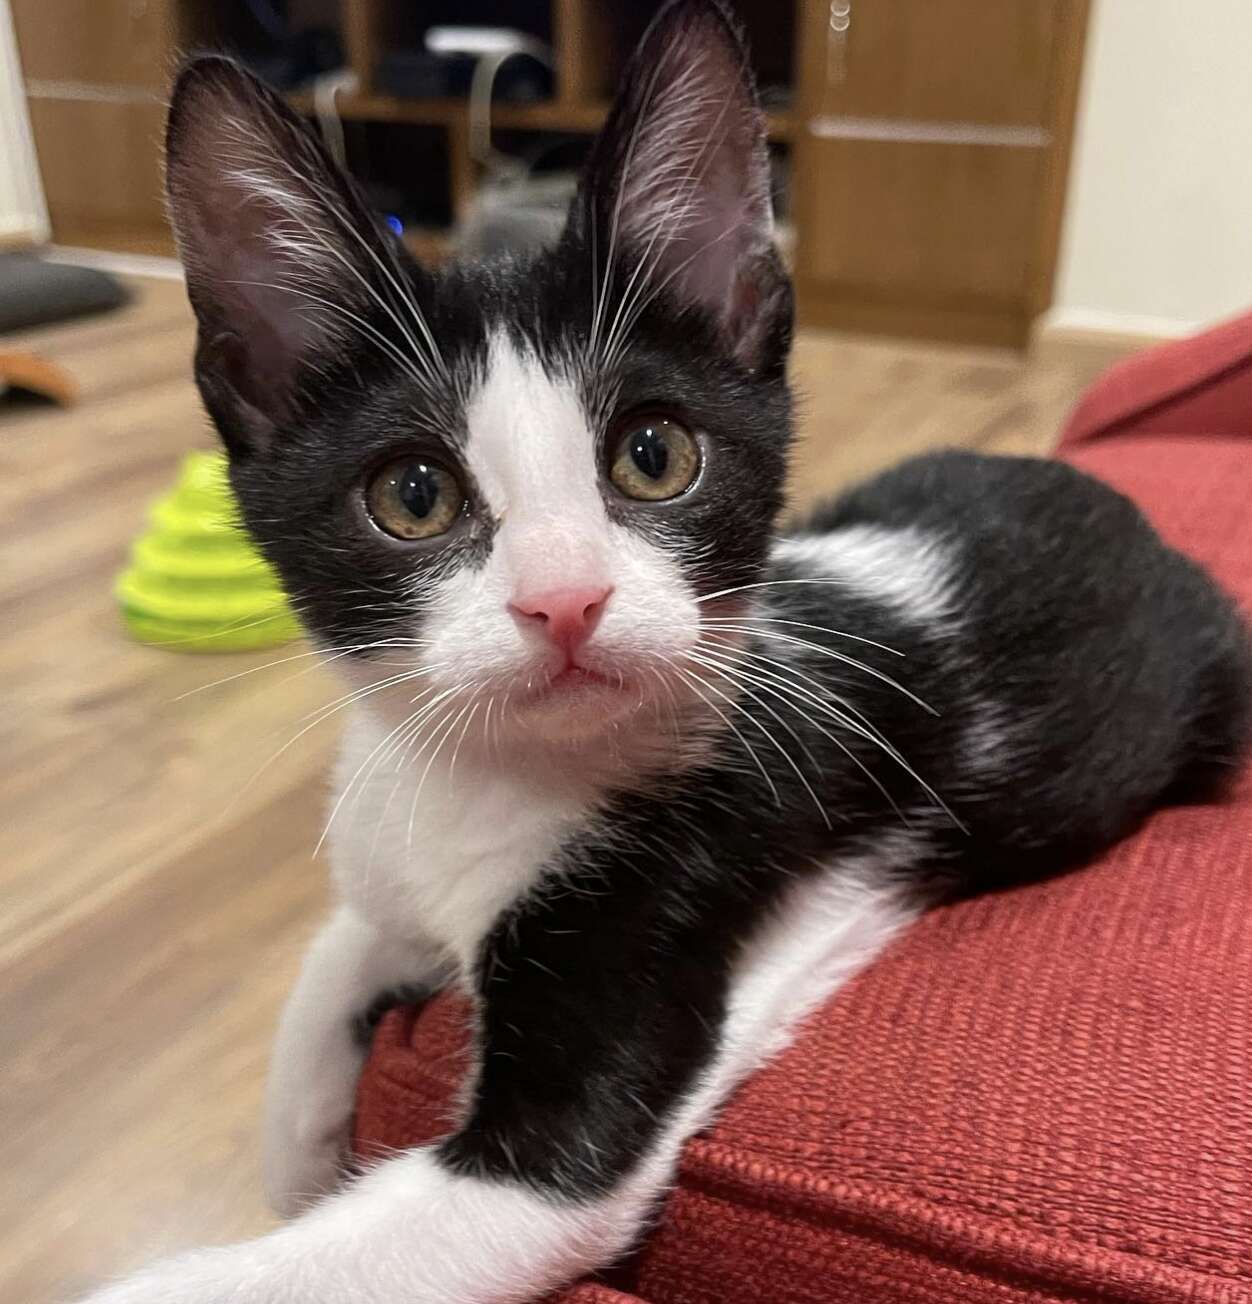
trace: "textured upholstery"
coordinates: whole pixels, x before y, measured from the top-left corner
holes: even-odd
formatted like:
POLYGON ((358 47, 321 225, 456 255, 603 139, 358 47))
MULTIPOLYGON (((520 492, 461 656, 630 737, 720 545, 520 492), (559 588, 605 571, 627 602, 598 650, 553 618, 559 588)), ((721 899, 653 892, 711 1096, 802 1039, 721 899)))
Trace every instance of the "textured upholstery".
POLYGON ((1246 438, 1252 435, 1252 313, 1219 325, 1196 337, 1139 353, 1118 364, 1088 390, 1073 414, 1062 440, 1062 451, 1076 443, 1130 433, 1246 438))
MULTIPOLYGON (((1200 1304, 1252 1301, 1252 776, 1245 775, 1227 803, 1162 811, 1097 865, 1059 879, 935 910, 808 1022, 789 1050, 740 1089, 710 1132, 687 1144, 678 1184, 642 1250, 605 1285, 583 1284, 561 1295, 562 1304, 829 1304, 1012 1304, 1100 1300, 1200 1304)), ((1134 496, 1170 540, 1203 562, 1252 610, 1252 318, 1130 361, 1092 388, 1063 440, 1061 455, 1134 496)), ((447 999, 384 1019, 359 1090, 358 1147, 409 1145, 446 1131, 464 1066, 462 1011, 447 999)))

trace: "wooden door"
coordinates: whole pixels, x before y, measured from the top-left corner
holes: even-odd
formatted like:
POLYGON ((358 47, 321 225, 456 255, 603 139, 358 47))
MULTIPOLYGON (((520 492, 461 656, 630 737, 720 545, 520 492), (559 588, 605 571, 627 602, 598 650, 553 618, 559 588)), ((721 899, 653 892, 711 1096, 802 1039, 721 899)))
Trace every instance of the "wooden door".
POLYGON ((1086 6, 1083 0, 821 0, 804 0, 801 51, 801 128, 797 145, 797 281, 802 321, 1005 344, 1024 343, 1033 317, 1049 298, 1086 6))

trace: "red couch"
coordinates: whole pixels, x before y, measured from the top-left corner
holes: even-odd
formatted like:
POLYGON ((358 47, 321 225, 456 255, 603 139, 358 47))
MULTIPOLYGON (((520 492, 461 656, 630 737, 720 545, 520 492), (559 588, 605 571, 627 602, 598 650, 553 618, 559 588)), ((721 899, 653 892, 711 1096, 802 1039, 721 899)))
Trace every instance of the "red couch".
MULTIPOLYGON (((712 1130, 687 1145, 676 1190, 638 1256, 612 1277, 617 1289, 585 1282, 562 1295, 562 1304, 1007 1304, 1103 1300, 1159 1304, 1252 1302, 1252 774, 1223 805, 1164 810, 1096 867, 1047 883, 935 910, 807 1023, 791 1048, 737 1092, 712 1130)), ((1251 317, 1126 361, 1092 388, 1073 416, 1058 454, 1135 497, 1170 541, 1200 560, 1252 610, 1252 321, 1251 317)), ((394 1011, 382 1023, 359 1091, 359 1148, 413 1144, 447 1130, 449 1101, 464 1064, 455 1010, 437 1001, 420 1013, 394 1011)))

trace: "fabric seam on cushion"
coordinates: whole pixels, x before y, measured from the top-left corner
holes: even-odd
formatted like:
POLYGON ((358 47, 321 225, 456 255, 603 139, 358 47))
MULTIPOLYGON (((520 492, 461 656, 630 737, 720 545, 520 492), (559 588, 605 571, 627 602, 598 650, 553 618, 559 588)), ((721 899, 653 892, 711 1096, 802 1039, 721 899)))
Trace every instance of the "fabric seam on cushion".
POLYGON ((1107 1288, 1081 1279, 1082 1268, 1073 1260, 1109 1258, 1131 1270, 1147 1285, 1179 1292, 1177 1299, 1191 1301, 1220 1296, 1196 1296, 1196 1288, 1249 1289, 1248 1277, 1220 1276, 1147 1258, 1133 1251, 1075 1245, 980 1214, 956 1215, 916 1197, 887 1196, 853 1182, 838 1182, 780 1169, 772 1164, 747 1159, 713 1141, 701 1140, 690 1145, 683 1166, 683 1177, 712 1195, 731 1195, 742 1203, 767 1207, 811 1224, 833 1221, 845 1231, 871 1242, 895 1244, 939 1265, 954 1266, 926 1237, 926 1230, 945 1227, 949 1236, 963 1245, 965 1262, 978 1262, 980 1273, 1012 1286, 1081 1292, 1084 1299, 1108 1301, 1107 1288), (1013 1242, 1037 1252, 1047 1263, 1043 1268, 1005 1262, 1013 1242), (779 1187, 809 1196, 809 1207, 799 1208, 787 1200, 779 1187), (889 1225, 889 1214, 909 1220, 912 1231, 889 1225), (859 1210, 838 1202, 841 1190, 863 1205, 859 1210), (834 1207, 816 1204, 821 1196, 836 1198, 834 1207), (1049 1271, 1063 1277, 1043 1275, 1049 1271))

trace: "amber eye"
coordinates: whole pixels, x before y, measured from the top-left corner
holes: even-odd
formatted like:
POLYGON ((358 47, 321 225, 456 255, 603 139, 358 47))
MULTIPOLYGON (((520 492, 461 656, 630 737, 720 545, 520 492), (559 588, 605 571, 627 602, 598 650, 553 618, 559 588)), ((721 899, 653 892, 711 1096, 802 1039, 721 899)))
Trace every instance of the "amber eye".
POLYGON ((427 539, 446 533, 460 514, 466 501, 457 479, 441 466, 417 457, 396 459, 382 468, 369 483, 366 492, 366 501, 371 518, 386 533, 403 540, 427 539))
POLYGON ((695 437, 676 421, 666 418, 647 418, 632 421, 618 443, 610 472, 611 479, 620 492, 632 499, 658 501, 676 497, 692 485, 700 469, 700 451, 695 437))

